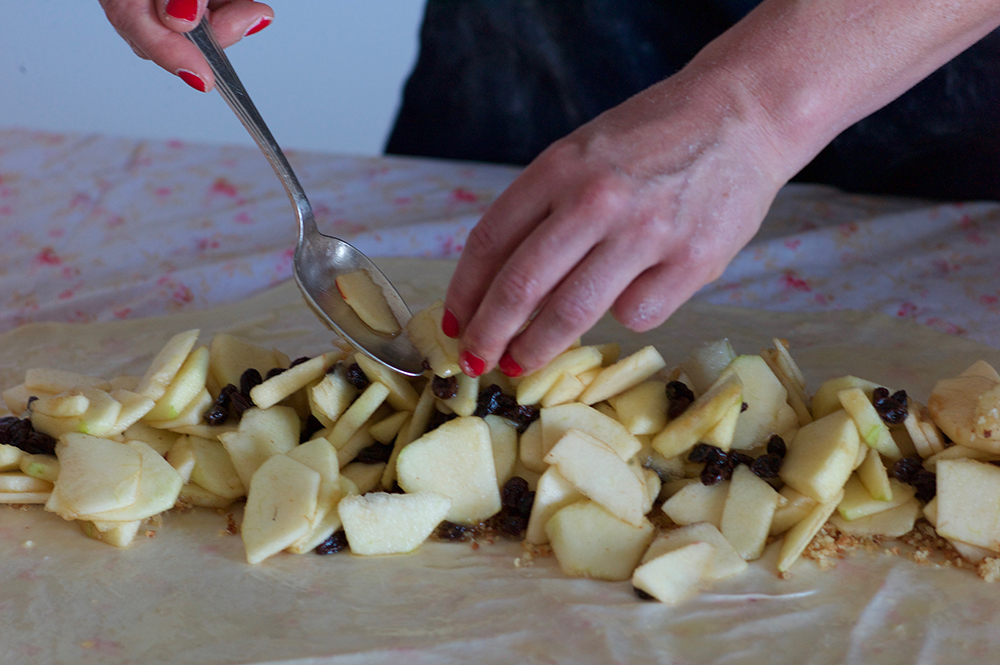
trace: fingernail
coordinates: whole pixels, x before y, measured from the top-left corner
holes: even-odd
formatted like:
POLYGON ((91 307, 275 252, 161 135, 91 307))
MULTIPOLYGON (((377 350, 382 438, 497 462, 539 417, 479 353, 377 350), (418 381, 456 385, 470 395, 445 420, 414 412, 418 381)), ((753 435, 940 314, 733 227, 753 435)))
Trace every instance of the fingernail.
POLYGON ((498 365, 501 371, 507 376, 513 378, 520 376, 523 372, 523 368, 513 359, 509 353, 505 353, 499 361, 498 365))
POLYGON ((165 13, 176 19, 186 21, 193 21, 197 18, 198 4, 198 0, 168 0, 165 9, 165 13))
POLYGON ((460 332, 459 323, 456 316, 451 311, 446 309, 444 312, 442 319, 442 330, 445 335, 450 338, 457 338, 460 332))
POLYGON ((207 87, 204 80, 193 72, 183 69, 177 70, 177 76, 181 78, 186 83, 191 87, 201 92, 207 92, 207 87))
POLYGON ((259 32, 270 25, 272 21, 271 17, 263 16, 250 26, 244 34, 244 37, 255 34, 259 32))
POLYGON ((461 366, 463 364, 463 370, 469 377, 477 377, 483 373, 485 369, 485 361, 469 351, 462 350, 459 358, 461 366))

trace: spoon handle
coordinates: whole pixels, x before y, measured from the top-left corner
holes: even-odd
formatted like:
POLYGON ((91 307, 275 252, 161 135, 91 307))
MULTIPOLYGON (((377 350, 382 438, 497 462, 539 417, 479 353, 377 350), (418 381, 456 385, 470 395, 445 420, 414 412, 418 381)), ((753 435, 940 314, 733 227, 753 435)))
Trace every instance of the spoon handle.
POLYGON ((300 239, 317 231, 311 206, 291 166, 255 106, 227 57, 215 38, 206 14, 195 28, 185 35, 201 51, 213 72, 219 92, 255 141, 282 182, 291 201, 297 212, 300 239))

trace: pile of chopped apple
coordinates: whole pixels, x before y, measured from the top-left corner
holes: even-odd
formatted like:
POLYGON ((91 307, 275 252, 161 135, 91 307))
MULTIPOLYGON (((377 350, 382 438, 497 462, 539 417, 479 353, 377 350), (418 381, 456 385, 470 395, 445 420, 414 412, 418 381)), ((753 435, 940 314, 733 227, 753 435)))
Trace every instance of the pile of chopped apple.
POLYGON ((177 505, 222 508, 245 499, 241 532, 250 564, 281 552, 308 553, 342 534, 356 556, 411 553, 444 523, 455 528, 475 527, 507 515, 502 533, 551 550, 567 575, 619 581, 630 580, 639 594, 674 604, 745 568, 775 542, 778 572, 786 574, 827 521, 848 535, 897 537, 908 533, 922 515, 967 558, 980 561, 1000 550, 1000 459, 1000 375, 984 361, 937 384, 925 407, 905 394, 854 376, 832 377, 809 396, 802 374, 781 339, 756 355, 737 355, 727 339, 707 343, 671 370, 653 346, 620 359, 618 344, 574 345, 537 372, 514 380, 495 371, 474 379, 459 371, 457 343, 442 333, 440 301, 409 320, 407 333, 429 361, 426 376, 408 379, 347 348, 298 360, 222 333, 200 347, 198 329, 178 334, 153 358, 146 374, 105 380, 57 369, 34 369, 2 396, 13 416, 0 420, 0 503, 44 503, 45 509, 81 524, 84 534, 123 548, 130 544, 146 520, 177 505), (512 483, 528 487, 510 495, 512 483))

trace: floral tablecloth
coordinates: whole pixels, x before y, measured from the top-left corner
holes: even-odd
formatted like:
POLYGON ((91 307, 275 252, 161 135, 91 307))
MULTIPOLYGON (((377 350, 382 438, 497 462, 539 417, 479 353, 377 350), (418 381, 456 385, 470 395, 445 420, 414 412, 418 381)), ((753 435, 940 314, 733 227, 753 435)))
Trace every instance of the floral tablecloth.
MULTIPOLYGON (((36 321, 104 321, 199 309, 241 300, 289 278, 296 227, 288 199, 263 156, 256 149, 0 129, 0 331, 36 321)), ((719 279, 696 295, 702 301, 784 311, 874 309, 1000 348, 1000 333, 994 323, 1000 319, 1000 204, 989 202, 948 204, 848 195, 819 186, 791 185, 781 191, 760 233, 719 279)), ((288 155, 311 199, 321 230, 348 240, 372 256, 456 257, 468 232, 492 200, 518 174, 514 168, 419 159, 355 157, 295 152, 288 155)))

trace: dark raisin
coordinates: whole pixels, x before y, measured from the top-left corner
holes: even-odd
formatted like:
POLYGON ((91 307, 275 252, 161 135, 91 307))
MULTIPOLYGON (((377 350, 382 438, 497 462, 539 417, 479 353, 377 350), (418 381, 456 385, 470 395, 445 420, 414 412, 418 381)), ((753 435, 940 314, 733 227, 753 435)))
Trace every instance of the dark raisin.
POLYGON ((366 464, 375 464, 387 462, 391 456, 393 448, 393 444, 384 444, 376 442, 362 449, 356 456, 354 461, 366 464))
POLYGON ((907 457, 899 460, 894 463, 891 469, 891 475, 904 484, 910 484, 917 473, 923 469, 923 464, 921 459, 917 457, 907 457))
POLYGON ((33 395, 28 397, 26 404, 26 405, 29 409, 35 400, 36 402, 39 398, 33 395))
POLYGON ((56 442, 54 438, 44 433, 34 431, 23 440, 19 446, 21 449, 30 454, 39 454, 54 455, 56 442))
POLYGON ((767 453, 775 455, 783 459, 787 453, 787 447, 785 441, 781 436, 774 434, 769 439, 767 445, 767 453))
POLYGON ((427 359, 423 359, 425 360, 422 360, 421 365, 424 371, 429 371, 433 368, 432 367, 430 363, 427 359))
POLYGON ((769 479, 777 477, 782 462, 782 458, 776 454, 769 452, 755 459, 750 466, 751 471, 760 478, 765 479, 769 479))
POLYGON ((316 433, 323 429, 323 425, 315 416, 310 415, 302 427, 299 438, 300 444, 311 440, 316 433))
POLYGON ((216 403, 204 412, 203 417, 204 422, 209 425, 221 425, 229 418, 229 411, 228 402, 226 406, 222 406, 216 403))
POLYGON ((24 441, 34 432, 30 419, 18 419, 7 427, 6 443, 15 447, 22 448, 24 441))
POLYGON ((908 412, 908 398, 906 392, 902 390, 896 392, 890 395, 888 389, 880 387, 873 390, 873 404, 881 419, 888 424, 901 424, 905 419, 908 412))
POLYGON ((433 411, 427 427, 426 433, 438 428, 441 425, 457 417, 457 414, 452 413, 446 414, 436 409, 433 411))
POLYGON ((729 453, 729 465, 733 468, 739 464, 743 464, 749 467, 755 462, 754 458, 744 453, 735 451, 729 453))
POLYGON ((749 406, 747 402, 742 402, 740 411, 741 413, 746 411, 747 410, 749 406))
POLYGON ((499 408, 498 404, 502 390, 497 384, 492 384, 480 392, 477 401, 477 407, 473 415, 481 418, 487 415, 495 414, 499 408))
POLYGON ((637 587, 633 586, 633 590, 636 596, 640 599, 644 601, 653 601, 657 599, 650 594, 643 590, 637 587))
POLYGON ((299 365, 311 360, 311 357, 307 356, 304 356, 297 358, 290 363, 289 368, 299 365))
POLYGON ((529 518, 531 513, 536 495, 536 491, 527 491, 522 497, 515 511, 526 518, 529 518))
POLYGON ((365 389, 369 384, 371 382, 358 363, 353 363, 347 368, 346 375, 346 379, 348 383, 360 391, 365 389))
POLYGON ((540 417, 540 408, 530 405, 517 405, 514 411, 514 415, 510 418, 515 424, 517 431, 522 435, 532 423, 540 417))
POLYGON ((269 369, 265 376, 265 381, 279 375, 288 370, 281 367, 276 367, 269 369))
POLYGON ((0 419, 0 444, 8 444, 10 439, 9 434, 14 423, 19 422, 19 418, 12 416, 6 416, 0 419))
POLYGON ((435 530, 434 535, 438 540, 462 541, 466 540, 473 533, 470 527, 447 521, 442 521, 435 530))
POLYGON ((932 500, 936 494, 936 474, 925 469, 921 469, 914 474, 911 480, 911 484, 916 488, 916 498, 921 501, 928 502, 932 500))
POLYGON ((432 380, 431 388, 434 395, 438 398, 444 400, 450 399, 456 396, 458 391, 458 382, 456 376, 446 377, 435 376, 432 380))
POLYGON ((705 443, 697 443, 690 452, 687 458, 689 462, 698 463, 713 463, 717 462, 721 463, 725 457, 725 453, 720 449, 705 443))
POLYGON ((243 414, 254 406, 254 405, 250 398, 242 393, 237 392, 232 395, 230 401, 230 405, 233 412, 237 418, 241 418, 243 414))
POLYGON ((685 383, 678 381, 672 381, 667 383, 666 388, 666 393, 668 400, 668 418, 673 419, 679 416, 688 408, 695 398, 693 393, 685 383))
POLYGON ((528 491, 529 487, 527 480, 518 476, 513 476, 504 484, 501 490, 501 501, 503 506, 512 509, 516 509, 523 495, 528 491))
MULTIPOLYGON (((707 486, 711 486, 719 483, 726 479, 727 472, 723 464, 713 462, 705 465, 700 475, 701 483, 707 486)), ((731 474, 731 470, 728 472, 731 474)))
POLYGON ((337 553, 347 549, 348 545, 346 534, 343 530, 337 531, 315 548, 316 554, 325 555, 337 553))
POLYGON ((496 517, 497 530, 505 537, 513 539, 522 537, 527 527, 528 518, 504 507, 496 517))
POLYGON ((251 390, 255 387, 263 382, 263 378, 258 370, 254 368, 249 368, 243 372, 240 378, 240 392, 244 395, 249 397, 251 390))

